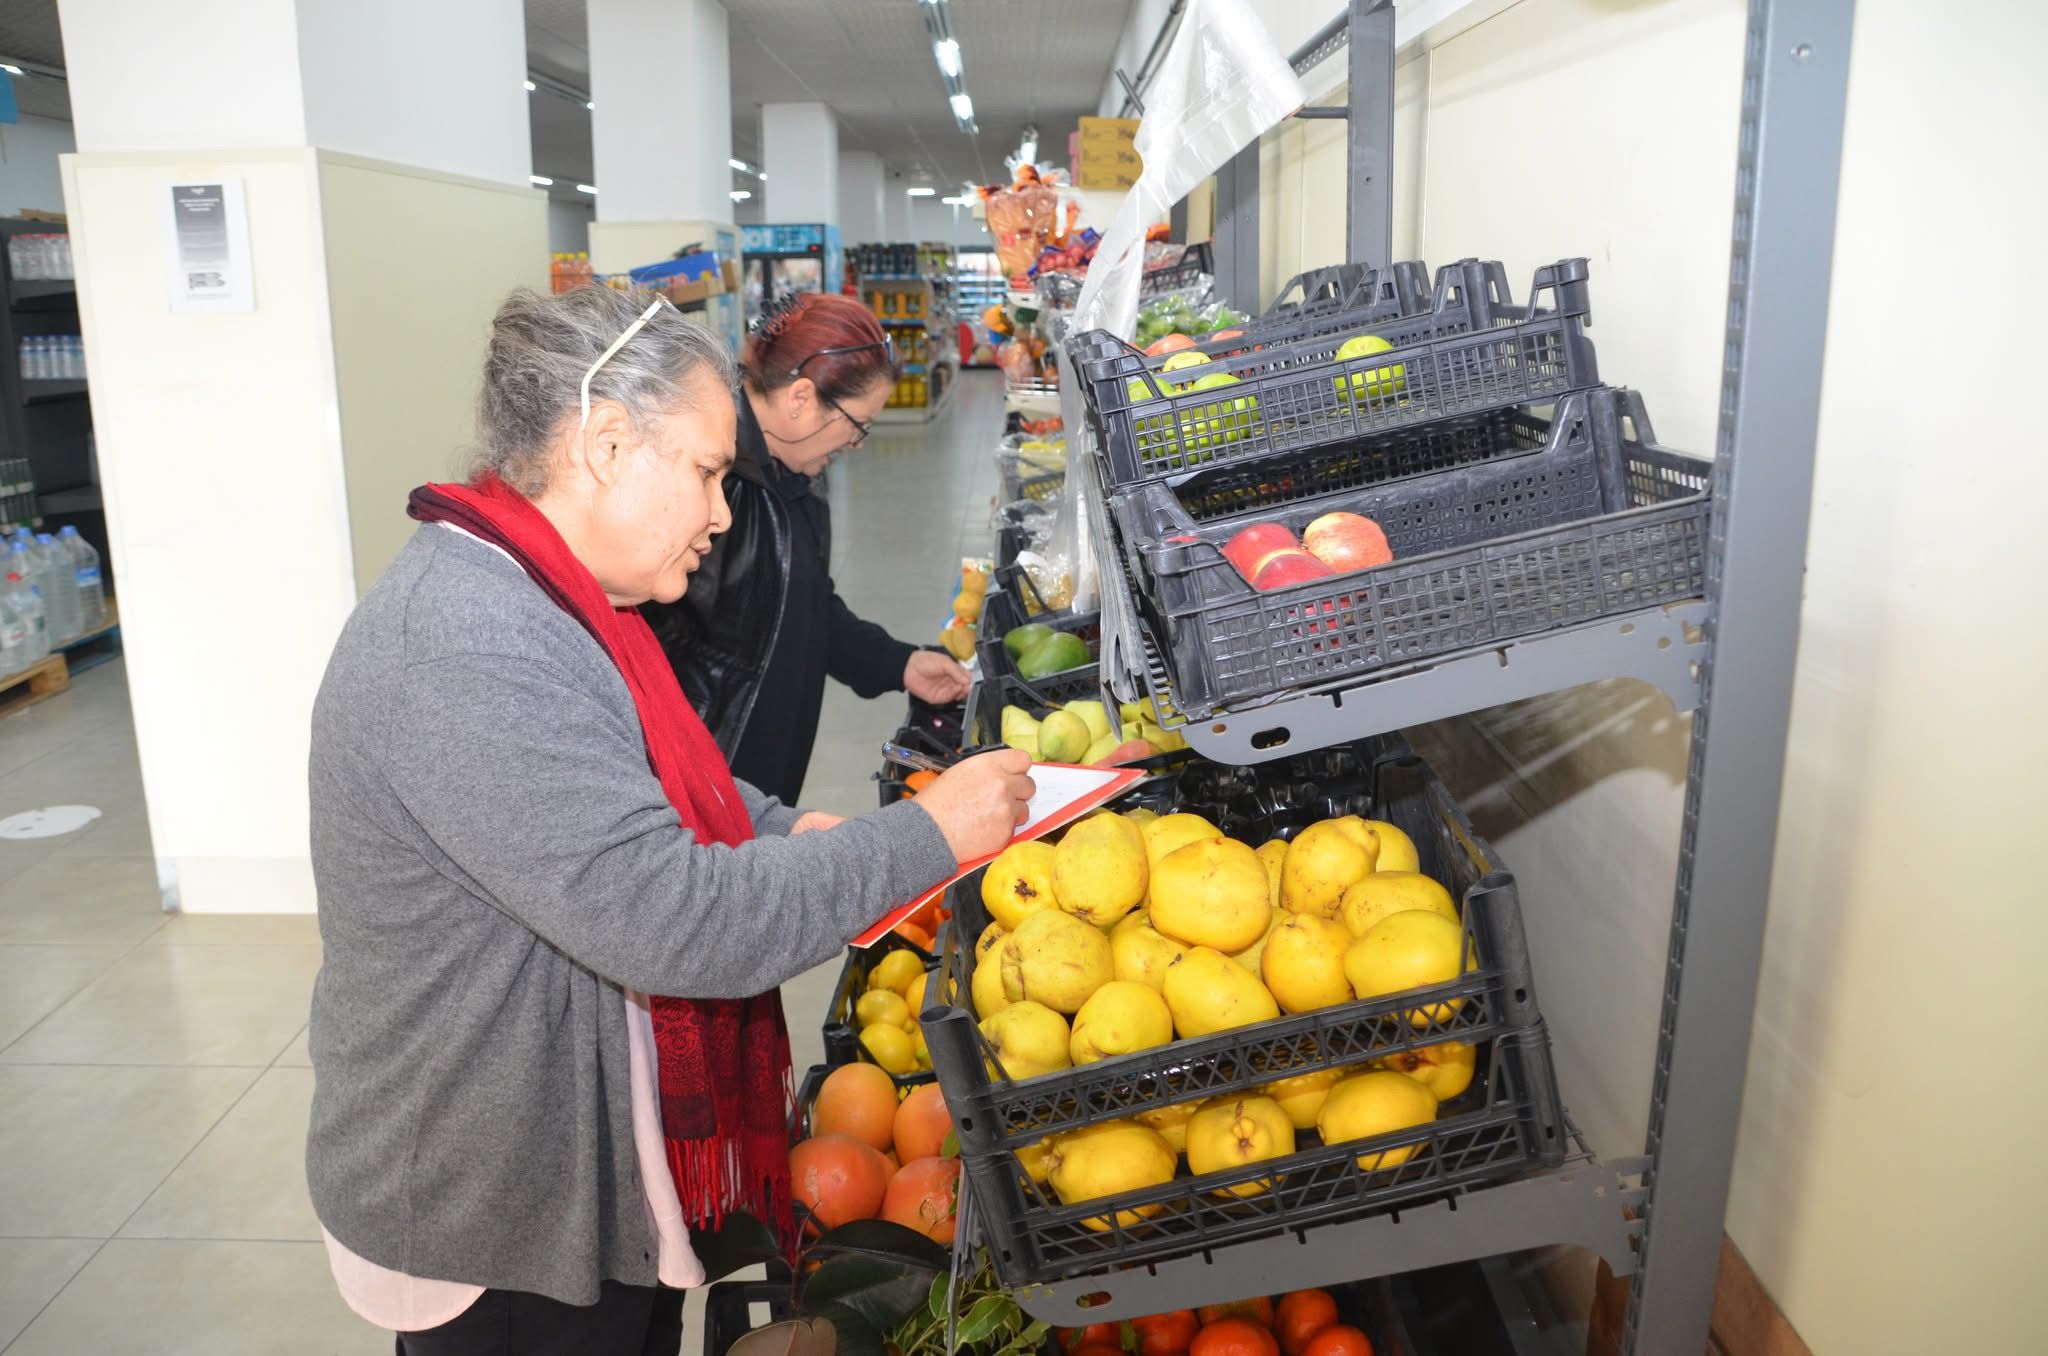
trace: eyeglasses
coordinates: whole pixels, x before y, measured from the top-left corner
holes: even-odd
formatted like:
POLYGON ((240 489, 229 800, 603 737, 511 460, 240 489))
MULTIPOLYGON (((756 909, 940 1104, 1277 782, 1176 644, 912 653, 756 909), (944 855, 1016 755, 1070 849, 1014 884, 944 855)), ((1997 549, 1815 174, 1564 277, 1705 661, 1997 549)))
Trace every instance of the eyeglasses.
POLYGON ((591 410, 590 387, 593 379, 600 369, 620 351, 627 342, 654 317, 661 307, 674 305, 665 297, 657 296, 632 324, 593 362, 583 375, 579 390, 581 413, 579 433, 587 428, 591 410))
MULTIPOLYGON (((829 357, 880 350, 885 355, 889 368, 893 370, 899 365, 897 353, 893 341, 886 338, 882 341, 823 349, 809 355, 788 372, 792 379, 801 375, 803 367, 808 363, 829 357)), ((818 393, 821 400, 854 427, 855 433, 845 446, 849 448, 857 448, 864 444, 870 433, 873 424, 857 419, 835 400, 827 395, 820 389, 818 393)))

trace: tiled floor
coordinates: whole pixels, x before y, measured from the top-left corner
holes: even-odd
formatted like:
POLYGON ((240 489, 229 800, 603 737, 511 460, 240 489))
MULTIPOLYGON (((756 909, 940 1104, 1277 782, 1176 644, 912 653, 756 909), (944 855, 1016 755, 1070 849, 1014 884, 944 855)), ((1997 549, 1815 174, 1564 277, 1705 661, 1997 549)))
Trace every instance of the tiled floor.
MULTIPOLYGON (((304 1131, 312 1084, 303 1028, 321 947, 310 916, 182 917, 161 912, 122 665, 113 663, 79 675, 70 692, 0 721, 0 817, 41 805, 97 805, 103 818, 66 838, 0 843, 0 1349, 8 1356, 389 1353, 391 1339, 352 1316, 335 1297, 303 1179, 304 1131)), ((993 445, 1002 421, 999 378, 970 373, 952 408, 929 427, 887 427, 830 475, 836 583, 853 608, 909 640, 929 640, 946 615, 960 556, 988 550, 993 445)), ((873 808, 877 744, 901 722, 902 697, 864 702, 833 686, 803 803, 845 814, 873 808)), ((819 1059, 819 1021, 837 966, 804 975, 784 989, 799 1068, 819 1059)), ((687 1350, 700 1330, 693 1305, 687 1350)))

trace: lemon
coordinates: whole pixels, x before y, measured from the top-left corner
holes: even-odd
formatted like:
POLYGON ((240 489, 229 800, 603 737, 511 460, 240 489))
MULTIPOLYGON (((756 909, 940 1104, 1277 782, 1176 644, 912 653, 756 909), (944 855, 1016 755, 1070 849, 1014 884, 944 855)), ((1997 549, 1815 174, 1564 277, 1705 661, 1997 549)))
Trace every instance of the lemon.
POLYGON ((857 1001, 855 1010, 857 1023, 862 1029, 880 1024, 906 1028, 912 1024, 909 1005, 901 994, 884 990, 876 990, 863 994, 857 1001))
POLYGON ((875 1063, 891 1074, 900 1075, 914 1072, 917 1067, 915 1048, 911 1035, 899 1025, 884 1024, 867 1025, 860 1033, 860 1041, 875 1063))
POLYGON ((893 950, 880 960, 868 974, 865 987, 870 991, 879 990, 899 991, 922 972, 923 966, 918 956, 907 950, 893 950))

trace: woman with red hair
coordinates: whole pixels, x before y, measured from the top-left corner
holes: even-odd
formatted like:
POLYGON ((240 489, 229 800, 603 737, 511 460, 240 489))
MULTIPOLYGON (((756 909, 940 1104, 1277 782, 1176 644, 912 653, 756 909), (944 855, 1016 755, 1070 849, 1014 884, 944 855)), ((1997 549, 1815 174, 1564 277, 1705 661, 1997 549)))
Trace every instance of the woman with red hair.
POLYGON ((758 322, 745 347, 738 412, 737 459, 726 484, 733 525, 717 539, 680 602, 643 607, 692 702, 740 778, 792 802, 799 796, 816 734, 828 675, 867 698, 902 689, 933 704, 962 700, 970 683, 966 671, 943 652, 918 648, 859 618, 839 596, 830 577, 830 509, 811 484, 838 453, 861 447, 899 374, 892 345, 872 313, 850 298, 805 293, 772 309, 758 322))

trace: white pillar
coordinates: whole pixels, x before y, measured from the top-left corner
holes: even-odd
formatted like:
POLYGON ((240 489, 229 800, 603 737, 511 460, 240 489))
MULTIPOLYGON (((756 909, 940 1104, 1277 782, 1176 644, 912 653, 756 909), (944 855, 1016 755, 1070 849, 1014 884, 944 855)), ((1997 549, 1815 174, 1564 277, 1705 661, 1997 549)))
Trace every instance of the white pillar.
POLYGON ((182 0, 175 5, 59 0, 79 152, 64 159, 65 186, 111 547, 117 562, 126 659, 152 837, 168 902, 194 912, 311 911, 306 778, 311 702, 338 630, 357 598, 411 533, 403 497, 413 484, 450 475, 472 436, 474 385, 489 315, 513 285, 545 285, 545 200, 529 186, 520 0, 182 0), (172 311, 164 218, 169 184, 236 182, 244 199, 253 307, 214 315, 172 311), (164 55, 190 50, 194 32, 214 35, 203 71, 164 55))
POLYGON ((890 238, 884 234, 884 167, 879 155, 871 152, 840 152, 838 159, 838 204, 842 241, 848 245, 871 242, 881 242, 890 238))
POLYGON ((732 182, 728 23, 726 11, 717 0, 587 0, 598 222, 729 221, 732 182))
POLYGON ((821 102, 763 104, 761 112, 762 167, 769 177, 764 184, 766 221, 777 223, 839 223, 837 126, 829 107, 821 102))

